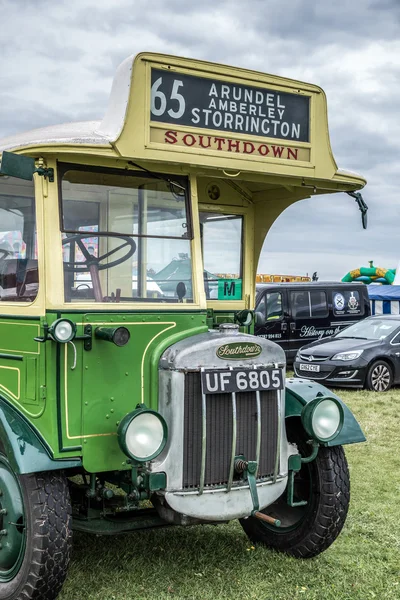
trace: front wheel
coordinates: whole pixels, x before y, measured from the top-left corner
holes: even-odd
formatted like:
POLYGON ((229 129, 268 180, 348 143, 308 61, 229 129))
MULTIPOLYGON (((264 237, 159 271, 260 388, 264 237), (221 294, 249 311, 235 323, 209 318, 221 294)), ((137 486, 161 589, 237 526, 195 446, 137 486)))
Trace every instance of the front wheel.
POLYGON ((71 508, 67 481, 64 476, 54 472, 32 474, 18 476, 13 470, 6 457, 0 454, 0 600, 55 600, 64 582, 70 557, 71 543, 71 508))
MULTIPOLYGON (((274 503, 265 509, 265 513, 281 521, 281 527, 278 528, 254 517, 240 520, 241 524, 251 541, 291 555, 300 558, 311 558, 326 550, 336 539, 343 527, 347 515, 350 497, 350 484, 348 467, 343 448, 340 446, 331 448, 320 448, 316 459, 312 463, 303 464, 300 472, 295 475, 294 486, 294 500, 307 500, 306 506, 290 507, 286 501, 286 492, 274 503)), ((310 452, 303 452, 304 444, 298 444, 303 456, 310 452)))
POLYGON ((388 364, 382 360, 378 360, 372 364, 368 370, 366 378, 366 387, 370 390, 377 392, 383 392, 388 391, 391 387, 393 383, 393 377, 392 370, 388 364))

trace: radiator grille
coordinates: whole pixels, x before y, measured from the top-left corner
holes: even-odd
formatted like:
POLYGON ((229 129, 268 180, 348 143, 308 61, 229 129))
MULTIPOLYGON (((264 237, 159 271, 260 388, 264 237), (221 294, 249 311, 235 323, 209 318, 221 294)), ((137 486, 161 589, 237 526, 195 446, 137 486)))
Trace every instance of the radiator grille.
MULTIPOLYGON (((233 427, 232 394, 213 394, 206 396, 206 444, 205 485, 227 484, 232 457, 233 427)), ((201 380, 199 372, 190 372, 185 375, 184 410, 184 447, 183 488, 198 487, 200 483, 202 452, 202 403, 201 380)), ((258 477, 273 475, 276 461, 278 428, 278 409, 277 392, 273 391, 260 392, 261 416, 261 436, 259 470, 258 477)), ((255 392, 236 393, 236 415, 237 431, 235 455, 243 455, 248 460, 256 460, 257 448, 257 405, 255 392)))

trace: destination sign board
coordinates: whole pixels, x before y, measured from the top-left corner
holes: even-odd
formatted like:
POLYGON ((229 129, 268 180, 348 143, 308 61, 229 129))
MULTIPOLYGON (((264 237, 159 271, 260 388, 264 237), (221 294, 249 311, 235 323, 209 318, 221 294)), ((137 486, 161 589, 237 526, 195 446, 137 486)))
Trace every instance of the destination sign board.
POLYGON ((151 122, 170 124, 242 134, 249 136, 258 136, 300 142, 309 142, 310 96, 295 94, 190 75, 159 69, 151 69, 151 97, 150 118, 151 122))

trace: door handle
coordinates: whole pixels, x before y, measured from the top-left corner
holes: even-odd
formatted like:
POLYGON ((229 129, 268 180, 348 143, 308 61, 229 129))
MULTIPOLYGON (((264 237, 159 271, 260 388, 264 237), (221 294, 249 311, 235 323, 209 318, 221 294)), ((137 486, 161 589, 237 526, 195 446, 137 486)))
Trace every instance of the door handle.
POLYGON ((290 331, 293 332, 295 331, 296 327, 296 326, 295 322, 291 322, 290 325, 290 331))

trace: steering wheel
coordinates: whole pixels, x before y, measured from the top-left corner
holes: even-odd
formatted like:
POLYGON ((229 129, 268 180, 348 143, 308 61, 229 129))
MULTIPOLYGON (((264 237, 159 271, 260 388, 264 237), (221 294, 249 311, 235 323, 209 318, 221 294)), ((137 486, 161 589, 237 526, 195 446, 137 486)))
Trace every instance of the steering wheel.
POLYGON ((67 237, 62 240, 62 245, 72 244, 76 243, 80 249, 85 259, 83 262, 64 262, 64 266, 65 270, 73 272, 88 272, 89 268, 94 266, 98 271, 111 268, 124 262, 130 258, 136 251, 136 243, 131 237, 121 235, 117 236, 113 236, 109 234, 93 232, 85 232, 67 237), (100 237, 102 236, 122 238, 123 243, 116 248, 98 257, 89 253, 82 240, 91 237, 100 237), (110 262, 101 263, 106 259, 127 246, 127 252, 121 257, 110 262))
POLYGON ((1 248, 0 249, 0 254, 1 252, 0 259, 1 260, 2 260, 6 258, 8 256, 12 254, 13 253, 5 249, 1 248))

